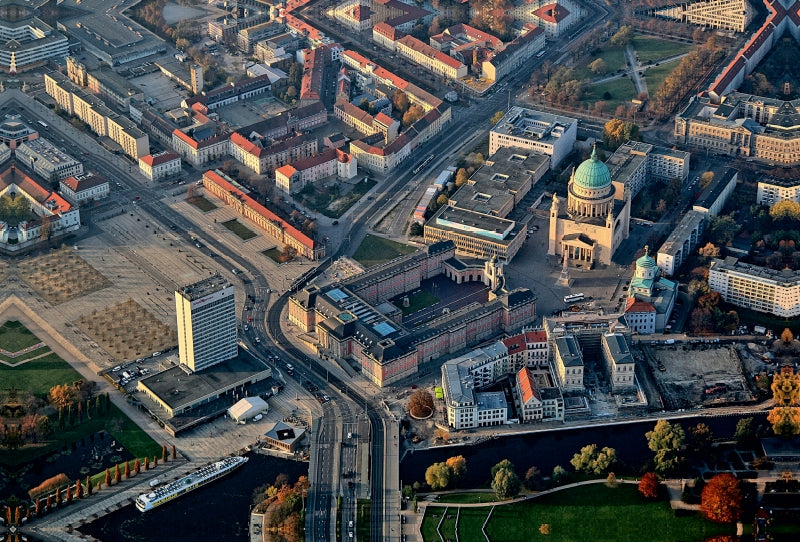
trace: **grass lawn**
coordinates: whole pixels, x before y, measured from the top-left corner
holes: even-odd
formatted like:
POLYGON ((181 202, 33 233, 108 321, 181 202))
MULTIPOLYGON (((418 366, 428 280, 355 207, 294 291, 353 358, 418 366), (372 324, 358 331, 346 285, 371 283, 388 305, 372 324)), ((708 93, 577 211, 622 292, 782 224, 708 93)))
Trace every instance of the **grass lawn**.
POLYGON ((71 384, 83 378, 78 372, 54 353, 15 367, 10 367, 0 364, 0 380, 3 388, 13 388, 23 391, 29 390, 39 397, 43 397, 47 395, 52 387, 58 384, 71 384))
POLYGON ((371 501, 368 499, 357 499, 357 506, 356 531, 356 538, 360 540, 370 540, 370 533, 371 501))
POLYGON ((236 219, 232 219, 220 224, 229 230, 245 241, 257 236, 258 235, 245 226, 236 219))
POLYGON ((268 257, 277 263, 282 263, 280 259, 281 254, 281 250, 276 247, 271 248, 260 252, 264 255, 268 257))
POLYGON ((592 85, 587 87, 587 92, 582 101, 584 103, 588 103, 593 104, 600 100, 606 101, 607 105, 606 112, 612 112, 620 105, 630 105, 630 101, 637 97, 633 84, 628 77, 622 77, 597 85, 592 85), (611 95, 610 99, 603 98, 605 91, 611 95))
POLYGON ((387 239, 367 234, 353 256, 354 259, 366 267, 370 267, 376 265, 387 262, 393 259, 403 255, 409 254, 417 250, 415 247, 403 244, 387 239))
POLYGON ((587 79, 594 79, 600 76, 591 72, 587 66, 598 58, 603 58, 607 65, 607 74, 615 73, 618 70, 625 69, 627 65, 623 49, 606 43, 600 54, 593 55, 589 55, 586 59, 584 63, 576 67, 576 72, 580 78, 587 79))
POLYGON ((562 491, 531 501, 496 507, 487 527, 487 533, 493 542, 524 540, 546 540, 555 541, 580 540, 630 542, 665 540, 703 541, 706 537, 718 534, 733 534, 736 527, 718 525, 707 522, 698 516, 676 517, 666 501, 647 502, 638 494, 635 484, 625 484, 611 490, 601 483, 562 491), (539 534, 539 526, 546 523, 551 525, 551 535, 539 534))
POLYGON ((448 509, 447 515, 450 518, 445 518, 441 525, 440 530, 444 539, 453 541, 456 540, 456 525, 458 510, 454 508, 448 509))
POLYGON ((0 328, 0 348, 12 352, 17 352, 40 342, 40 339, 26 328, 23 324, 18 321, 6 321, 0 328))
POLYGON ((350 192, 345 195, 340 195, 338 189, 310 185, 294 197, 299 200, 306 206, 330 218, 339 218, 378 183, 374 180, 368 179, 357 183, 350 192))
POLYGON ((686 53, 694 49, 694 45, 663 40, 647 36, 636 35, 633 39, 632 44, 642 63, 653 62, 680 54, 686 53))
POLYGON ((195 206, 203 212, 208 212, 218 208, 216 205, 204 197, 202 196, 195 196, 188 199, 189 203, 195 206))
POLYGON ((441 541, 437 531, 437 527, 442 515, 445 511, 445 507, 427 507, 425 515, 421 527, 421 533, 425 542, 441 541))
POLYGON ((438 497, 437 502, 446 503, 468 504, 484 502, 491 502, 496 500, 495 494, 492 492, 466 492, 464 493, 445 494, 438 497))
POLYGON ((674 61, 662 64, 656 67, 653 67, 643 71, 647 85, 649 94, 653 95, 666 78, 678 65, 680 61, 676 60, 674 61))
POLYGON ((20 364, 36 357, 43 356, 47 353, 51 352, 50 348, 46 346, 29 351, 24 354, 15 357, 11 357, 1 354, 0 355, 0 360, 8 363, 12 365, 20 364))
POLYGON ((402 298, 395 302, 396 306, 401 309, 404 316, 408 315, 430 306, 438 302, 440 299, 425 291, 421 291, 408 297, 410 302, 409 307, 402 307, 402 298))
POLYGON ((459 518, 458 527, 459 542, 486 542, 481 530, 488 513, 488 509, 482 508, 462 508, 459 518))

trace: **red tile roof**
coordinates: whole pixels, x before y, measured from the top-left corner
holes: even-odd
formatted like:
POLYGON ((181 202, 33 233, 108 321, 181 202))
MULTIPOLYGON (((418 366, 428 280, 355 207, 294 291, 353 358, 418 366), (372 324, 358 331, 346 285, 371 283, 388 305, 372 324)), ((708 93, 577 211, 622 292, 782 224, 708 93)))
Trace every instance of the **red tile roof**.
POLYGON ((204 173, 204 178, 218 185, 225 191, 234 195, 247 206, 268 220, 280 226, 289 235, 305 246, 313 250, 315 246, 315 241, 269 210, 229 182, 213 170, 210 170, 204 173))
POLYGON ((552 3, 541 7, 533 12, 536 16, 545 21, 553 23, 558 23, 564 20, 570 13, 565 7, 556 3, 552 3))
POLYGON ((638 300, 634 298, 628 298, 625 309, 625 313, 630 313, 656 312, 656 308, 650 303, 638 300))
POLYGON ((522 395, 521 399, 523 404, 527 403, 533 399, 542 400, 536 386, 531 370, 526 367, 520 370, 517 374, 517 381, 522 395))
POLYGON ((405 46, 425 56, 448 66, 452 68, 457 69, 464 66, 460 61, 436 49, 416 38, 407 34, 396 42, 405 46))
POLYGON ((92 175, 82 176, 80 179, 73 176, 68 177, 62 181, 64 184, 76 193, 85 190, 97 187, 107 183, 108 181, 99 175, 91 174, 92 175))
POLYGON ((149 154, 138 159, 151 167, 152 167, 175 160, 176 159, 180 159, 179 155, 172 152, 167 151, 153 155, 149 154))
POLYGON ((62 197, 57 193, 49 190, 11 164, 12 165, 0 173, 0 192, 13 183, 22 191, 40 204, 44 205, 48 202, 52 202, 54 206, 48 206, 49 210, 54 213, 64 213, 71 210, 71 205, 62 197))

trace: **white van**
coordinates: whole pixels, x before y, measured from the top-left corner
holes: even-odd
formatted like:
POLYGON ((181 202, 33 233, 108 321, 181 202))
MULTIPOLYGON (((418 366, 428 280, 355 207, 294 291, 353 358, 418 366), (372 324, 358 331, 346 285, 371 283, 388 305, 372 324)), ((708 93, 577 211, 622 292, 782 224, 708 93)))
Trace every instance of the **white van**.
POLYGON ((262 414, 257 414, 253 419, 253 421, 257 422, 264 418, 262 414))
POLYGON ((161 484, 161 482, 159 479, 155 479, 151 481, 150 480, 149 484, 151 488, 153 488, 161 484))

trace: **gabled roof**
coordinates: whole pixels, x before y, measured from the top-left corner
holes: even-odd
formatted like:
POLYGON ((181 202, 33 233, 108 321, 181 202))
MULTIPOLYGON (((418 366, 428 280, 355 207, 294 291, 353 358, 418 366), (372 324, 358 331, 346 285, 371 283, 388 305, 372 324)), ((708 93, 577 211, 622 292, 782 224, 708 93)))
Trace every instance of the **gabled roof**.
POLYGON ((528 403, 534 399, 540 402, 542 400, 530 369, 524 366, 517 374, 517 380, 521 394, 521 397, 523 405, 528 403))
POLYGON ((99 175, 91 174, 90 175, 80 176, 79 178, 71 176, 61 181, 64 185, 70 188, 74 192, 79 192, 97 187, 108 183, 108 181, 99 175))
POLYGON ((641 313, 650 312, 655 313, 656 311, 655 307, 650 303, 638 300, 635 298, 628 298, 626 304, 625 313, 641 313))
POLYGON ((156 155, 147 155, 140 158, 139 160, 147 165, 151 167, 157 166, 165 163, 173 161, 177 159, 179 160, 180 156, 173 152, 165 151, 165 152, 154 154, 156 155))

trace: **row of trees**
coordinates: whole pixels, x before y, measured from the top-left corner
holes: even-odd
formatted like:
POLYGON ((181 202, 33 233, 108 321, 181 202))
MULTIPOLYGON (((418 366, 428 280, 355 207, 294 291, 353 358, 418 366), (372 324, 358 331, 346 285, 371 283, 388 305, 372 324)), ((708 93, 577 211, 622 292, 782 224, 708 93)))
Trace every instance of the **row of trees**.
POLYGON ((258 488, 254 493, 254 498, 257 510, 266 514, 268 529, 280 540, 301 540, 303 533, 303 503, 310 486, 307 476, 301 476, 293 486, 288 483, 288 477, 284 474, 279 474, 274 484, 258 488))
POLYGON ((682 59, 678 65, 665 79, 652 95, 650 105, 652 113, 659 119, 666 117, 678 104, 682 102, 684 97, 724 56, 724 50, 717 44, 716 40, 712 35, 702 46, 691 51, 682 59))

